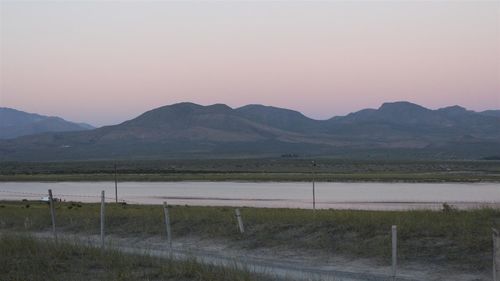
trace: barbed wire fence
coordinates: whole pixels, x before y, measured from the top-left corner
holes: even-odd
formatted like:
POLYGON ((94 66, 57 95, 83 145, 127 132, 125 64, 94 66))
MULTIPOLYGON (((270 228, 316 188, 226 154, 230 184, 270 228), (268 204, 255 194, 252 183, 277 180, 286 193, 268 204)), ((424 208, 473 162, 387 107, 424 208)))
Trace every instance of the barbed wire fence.
MULTIPOLYGON (((75 201, 71 198, 90 198, 95 199, 95 202, 92 203, 97 203, 101 200, 101 196, 86 195, 78 194, 61 194, 57 193, 54 199, 56 201, 75 201)), ((23 192, 3 190, 0 190, 0 193, 15 195, 21 195, 25 197, 36 198, 40 200, 48 196, 48 193, 41 193, 23 192)), ((137 204, 142 204, 142 202, 126 199, 119 199, 118 203, 137 204)), ((115 200, 115 197, 105 197, 106 200, 113 201, 115 200)))
MULTIPOLYGON (((92 203, 100 203, 100 226, 101 249, 105 250, 105 209, 106 201, 111 202, 115 202, 116 197, 106 197, 103 190, 100 196, 96 195, 70 194, 66 193, 62 194, 58 193, 56 197, 52 197, 52 191, 49 189, 48 193, 41 193, 14 191, 4 190, 0 190, 0 193, 33 198, 38 198, 41 202, 43 198, 48 197, 48 202, 51 206, 51 218, 54 238, 57 243, 56 220, 56 212, 52 205, 57 201, 66 202, 71 202, 76 201, 72 198, 79 198, 94 199, 92 203)), ((500 234, 494 227, 492 230, 492 242, 493 246, 492 253, 492 281, 500 281, 500 234)), ((391 270, 390 275, 393 281, 398 279, 398 247, 397 226, 394 224, 388 232, 390 236, 391 246, 391 270)), ((169 252, 169 256, 173 257, 172 239, 170 219, 167 202, 164 202, 163 206, 164 214, 164 222, 166 229, 167 241, 169 252)), ((236 225, 241 235, 245 234, 243 218, 239 208, 234 208, 236 225)), ((134 204, 143 204, 141 202, 130 200, 120 199, 117 203, 134 204)))

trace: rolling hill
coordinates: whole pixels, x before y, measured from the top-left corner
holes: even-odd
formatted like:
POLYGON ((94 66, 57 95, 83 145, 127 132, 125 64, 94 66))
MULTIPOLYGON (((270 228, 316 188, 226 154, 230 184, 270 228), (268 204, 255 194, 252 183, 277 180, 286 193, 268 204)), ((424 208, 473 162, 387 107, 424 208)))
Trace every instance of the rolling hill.
POLYGON ((186 158, 275 157, 284 154, 295 154, 303 156, 327 156, 347 158, 456 159, 477 159, 500 154, 500 118, 492 114, 479 113, 457 106, 433 110, 407 102, 384 103, 379 109, 366 109, 346 115, 325 120, 311 119, 296 111, 260 105, 249 105, 234 109, 222 104, 203 106, 191 103, 180 103, 154 109, 123 123, 87 131, 48 133, 0 141, 0 158, 7 160, 29 160, 34 161, 61 160, 186 158))

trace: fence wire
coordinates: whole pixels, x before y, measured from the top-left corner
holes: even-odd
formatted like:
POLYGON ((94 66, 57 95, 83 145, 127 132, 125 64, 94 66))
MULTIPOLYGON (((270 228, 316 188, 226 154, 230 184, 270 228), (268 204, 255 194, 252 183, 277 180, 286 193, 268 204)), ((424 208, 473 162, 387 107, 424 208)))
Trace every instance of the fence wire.
MULTIPOLYGON (((23 196, 29 197, 31 198, 36 197, 40 197, 40 199, 44 197, 48 196, 48 193, 41 193, 23 192, 0 190, 0 193, 23 196)), ((72 198, 70 197, 85 198, 95 198, 97 203, 101 198, 101 196, 86 195, 76 194, 60 194, 54 193, 54 197, 60 199, 66 199, 62 197, 72 198)), ((140 202, 131 200, 119 199, 119 202, 123 203, 138 204, 143 204, 140 202)), ((105 197, 106 200, 114 201, 116 197, 105 197)), ((71 201, 73 200, 68 200, 71 201)))

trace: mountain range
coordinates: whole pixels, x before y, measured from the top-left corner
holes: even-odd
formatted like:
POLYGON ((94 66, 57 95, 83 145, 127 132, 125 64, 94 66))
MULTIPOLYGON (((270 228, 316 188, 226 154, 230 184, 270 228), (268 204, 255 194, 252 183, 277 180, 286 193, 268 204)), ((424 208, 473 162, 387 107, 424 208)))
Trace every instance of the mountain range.
POLYGON ((177 158, 274 157, 284 155, 315 156, 351 158, 448 159, 477 159, 500 155, 500 110, 477 112, 454 106, 433 110, 408 102, 383 103, 378 109, 367 109, 326 120, 313 120, 296 111, 261 105, 249 105, 234 109, 224 104, 205 106, 189 103, 180 103, 162 107, 146 112, 136 118, 117 125, 82 131, 45 133, 0 141, 0 159, 40 161, 52 160, 141 159, 177 158))
POLYGON ((0 107, 0 139, 9 139, 27 135, 37 134, 47 132, 55 132, 78 131, 94 129, 93 126, 83 123, 78 123, 70 122, 58 117, 52 117, 29 113, 9 108, 0 107))

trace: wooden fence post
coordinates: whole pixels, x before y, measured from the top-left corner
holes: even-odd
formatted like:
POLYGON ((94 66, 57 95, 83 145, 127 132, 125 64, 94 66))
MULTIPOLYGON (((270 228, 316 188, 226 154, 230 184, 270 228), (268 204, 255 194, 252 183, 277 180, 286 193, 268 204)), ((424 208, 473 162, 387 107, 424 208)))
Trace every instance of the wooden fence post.
POLYGON ((100 219, 101 229, 100 233, 101 237, 101 249, 104 249, 105 247, 105 191, 102 191, 101 194, 101 202, 100 219))
POLYGON ((52 190, 50 189, 48 190, 49 198, 49 202, 51 214, 52 228, 53 233, 55 241, 57 242, 56 222, 55 217, 55 212, 53 199, 52 190))
POLYGON ((118 198, 117 183, 117 167, 115 162, 114 167, 114 173, 115 189, 115 203, 118 203, 118 198))
POLYGON ((493 256, 493 269, 492 267, 493 275, 493 281, 498 281, 498 279, 500 276, 500 267, 498 263, 498 261, 500 258, 498 256, 498 251, 497 247, 500 245, 498 243, 499 235, 498 231, 494 228, 492 228, 493 256))
POLYGON ((314 161, 312 161, 312 190, 313 208, 313 212, 317 211, 316 210, 316 204, 315 187, 315 172, 316 162, 314 161))
POLYGON ((241 234, 243 234, 245 231, 243 222, 239 208, 238 207, 235 211, 237 220, 238 222, 238 226, 241 234))
POLYGON ((393 280, 397 279, 396 278, 397 272, 397 226, 393 224, 392 229, 392 272, 393 280))
POLYGON ((173 250, 172 245, 172 236, 171 232, 170 219, 168 207, 167 202, 163 202, 164 215, 165 225, 166 227, 167 241, 169 249, 169 254, 172 259, 172 254, 173 250))

